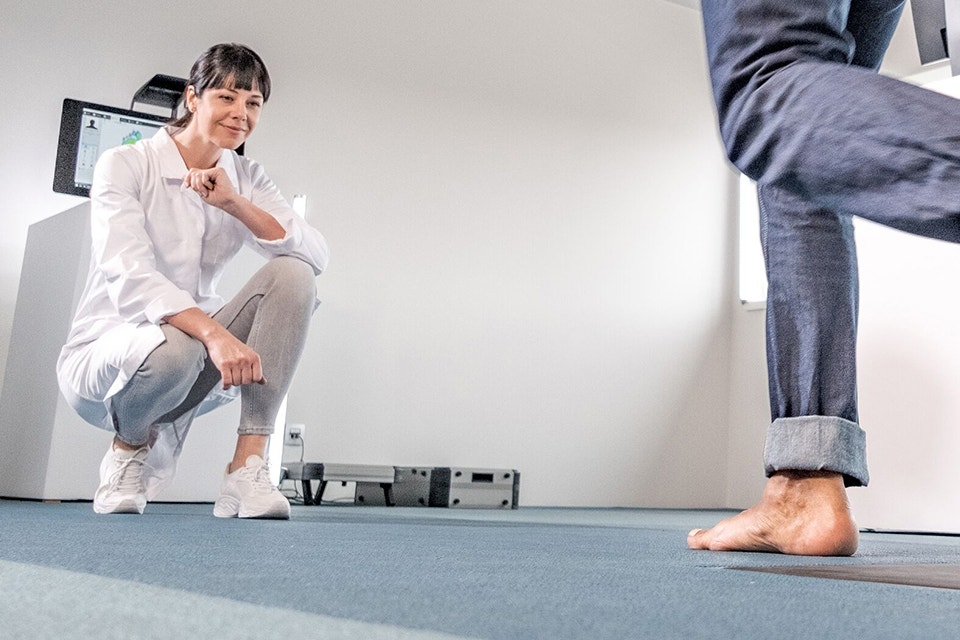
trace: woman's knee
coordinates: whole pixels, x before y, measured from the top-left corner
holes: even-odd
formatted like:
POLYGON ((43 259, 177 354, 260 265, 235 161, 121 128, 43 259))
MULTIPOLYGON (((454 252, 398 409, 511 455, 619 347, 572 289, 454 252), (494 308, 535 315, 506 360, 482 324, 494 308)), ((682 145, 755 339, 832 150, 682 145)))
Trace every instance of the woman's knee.
POLYGON ((274 259, 282 270, 286 278, 297 281, 305 287, 313 288, 315 283, 315 274, 313 269, 309 264, 298 258, 290 256, 280 256, 274 259))
MULTIPOLYGON (((144 428, 144 419, 148 421, 167 412, 183 400, 204 368, 206 353, 201 343, 172 326, 161 325, 166 340, 151 352, 128 383, 114 396, 113 405, 115 425, 139 425, 144 428)), ((131 445, 137 442, 124 438, 131 445)))
POLYGON ((308 305, 312 308, 316 300, 316 278, 312 266, 297 258, 289 256, 280 256, 270 260, 267 266, 273 273, 274 286, 285 291, 288 296, 299 301, 304 305, 308 305))
POLYGON ((162 325, 160 329, 164 332, 165 341, 154 350, 143 363, 138 373, 147 374, 156 379, 168 380, 171 385, 182 381, 192 383, 204 368, 207 354, 205 348, 201 342, 171 325, 162 325))

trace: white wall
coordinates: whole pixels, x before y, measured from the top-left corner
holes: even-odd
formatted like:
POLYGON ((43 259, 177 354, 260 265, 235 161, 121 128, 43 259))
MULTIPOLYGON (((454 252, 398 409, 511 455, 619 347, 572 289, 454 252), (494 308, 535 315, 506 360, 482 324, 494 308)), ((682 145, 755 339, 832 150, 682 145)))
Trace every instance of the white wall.
POLYGON ((306 423, 306 459, 336 462, 513 467, 521 470, 523 504, 722 506, 728 407, 729 323, 733 276, 729 169, 721 162, 704 66, 699 12, 659 0, 426 2, 250 2, 82 3, 2 1, 1 71, 9 91, 8 116, 0 122, 3 232, 0 236, 0 355, 6 352, 27 225, 79 202, 50 192, 61 100, 64 96, 122 106, 154 72, 185 76, 194 58, 219 40, 246 42, 264 55, 276 87, 247 153, 263 162, 286 195, 309 194, 308 218, 328 236, 334 258, 319 284, 322 304, 289 402, 289 421, 306 423))
POLYGON ((960 269, 960 251, 955 245, 914 237, 862 221, 857 226, 861 272, 861 314, 859 350, 861 421, 868 433, 868 457, 871 475, 871 487, 851 494, 858 521, 866 527, 960 532, 960 428, 960 406, 956 401, 960 367, 960 342, 956 330, 960 299, 953 284, 960 269))
MULTIPOLYGON (((956 463, 960 449, 960 408, 957 404, 954 381, 960 378, 960 341, 955 338, 956 319, 960 310, 960 299, 949 284, 960 269, 960 252, 955 245, 923 239, 863 221, 857 227, 860 263, 862 271, 860 359, 860 386, 863 399, 862 421, 872 427, 869 456, 872 480, 870 490, 856 493, 852 502, 864 527, 960 532, 960 468, 956 463)), ((949 78, 949 68, 942 68, 944 78, 927 83, 929 88, 960 98, 960 78, 949 78)))

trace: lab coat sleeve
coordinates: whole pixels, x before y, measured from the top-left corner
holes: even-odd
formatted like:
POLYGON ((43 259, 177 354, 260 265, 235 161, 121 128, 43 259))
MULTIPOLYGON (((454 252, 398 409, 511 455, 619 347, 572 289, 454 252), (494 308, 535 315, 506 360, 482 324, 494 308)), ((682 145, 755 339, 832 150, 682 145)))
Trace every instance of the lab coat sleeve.
POLYGON ((286 232, 285 237, 278 240, 268 241, 251 236, 252 247, 267 258, 281 255, 297 257, 311 266, 317 276, 325 270, 329 259, 329 250, 325 239, 321 233, 310 225, 293 210, 259 164, 251 162, 248 168, 252 185, 251 202, 271 215, 279 222, 286 232))
POLYGON ((128 321, 136 323, 146 321, 157 325, 165 317, 197 305, 192 296, 172 282, 158 271, 154 245, 146 229, 144 208, 139 199, 149 173, 147 162, 132 149, 121 148, 107 150, 97 163, 91 193, 91 226, 93 255, 97 267, 104 274, 108 294, 119 314, 128 321))

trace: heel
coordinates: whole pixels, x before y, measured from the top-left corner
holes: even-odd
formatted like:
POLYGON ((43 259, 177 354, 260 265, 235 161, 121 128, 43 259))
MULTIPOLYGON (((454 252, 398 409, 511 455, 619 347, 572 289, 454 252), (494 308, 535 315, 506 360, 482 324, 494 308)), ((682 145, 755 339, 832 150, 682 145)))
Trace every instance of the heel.
POLYGON ((233 518, 238 516, 240 503, 238 499, 230 496, 220 496, 215 503, 214 507, 213 516, 221 518, 233 518))

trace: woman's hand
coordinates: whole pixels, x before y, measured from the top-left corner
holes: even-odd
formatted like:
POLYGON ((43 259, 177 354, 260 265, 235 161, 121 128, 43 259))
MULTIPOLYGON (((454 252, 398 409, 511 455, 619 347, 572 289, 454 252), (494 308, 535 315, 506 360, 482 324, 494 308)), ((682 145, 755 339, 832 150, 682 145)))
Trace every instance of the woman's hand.
POLYGON ((230 387, 255 383, 264 384, 259 354, 227 331, 218 332, 216 336, 207 340, 205 344, 208 355, 221 374, 224 391, 230 387))
POLYGON ((219 167, 208 169, 190 169, 183 179, 184 186, 193 190, 206 202, 211 205, 231 213, 231 207, 235 205, 238 195, 225 170, 219 167))
POLYGON ((222 210, 240 221, 258 238, 269 241, 284 238, 287 233, 275 218, 243 197, 239 196, 225 171, 218 166, 211 169, 190 169, 183 180, 183 185, 198 193, 205 202, 222 210))
POLYGON ((259 354, 243 342, 231 334, 228 330, 197 307, 193 307, 164 318, 166 322, 202 342, 207 351, 208 356, 222 375, 222 388, 227 389, 233 386, 255 383, 264 384, 265 380, 263 376, 259 354))

